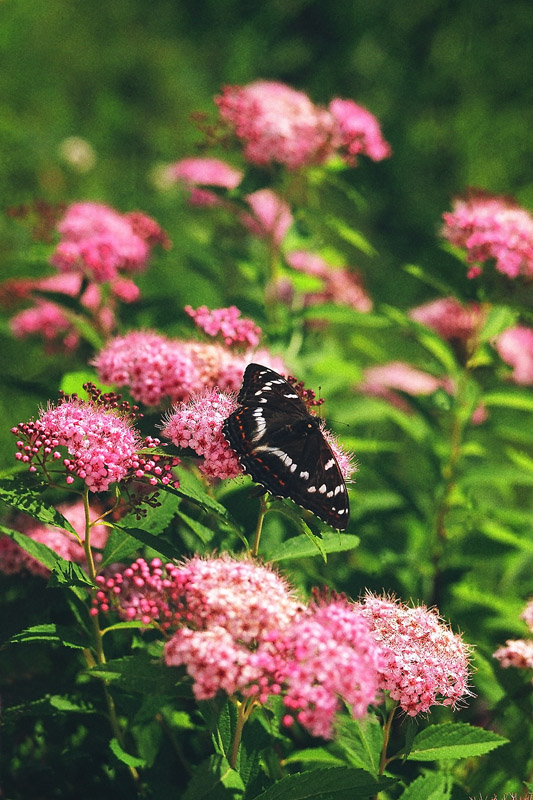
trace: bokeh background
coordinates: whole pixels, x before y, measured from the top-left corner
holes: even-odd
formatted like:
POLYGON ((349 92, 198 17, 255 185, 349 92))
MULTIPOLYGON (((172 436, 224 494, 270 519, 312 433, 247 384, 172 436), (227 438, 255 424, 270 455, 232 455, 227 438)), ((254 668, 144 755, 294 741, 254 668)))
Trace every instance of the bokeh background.
MULTIPOLYGON (((136 306, 134 324, 158 326, 169 332, 185 303, 221 305, 237 301, 216 284, 216 241, 207 256, 206 239, 212 235, 200 215, 157 186, 158 166, 199 153, 225 157, 224 151, 205 150, 205 136, 190 120, 195 111, 215 115, 213 99, 224 83, 243 84, 258 78, 277 79, 308 92, 313 101, 326 103, 335 96, 350 98, 370 109, 379 119, 394 156, 378 164, 362 157, 357 168, 343 175, 365 201, 338 211, 375 246, 378 255, 365 265, 363 255, 354 251, 353 266, 363 267, 372 296, 407 307, 428 298, 428 287, 401 271, 405 263, 420 264, 425 272, 444 279, 466 300, 472 290, 461 266, 439 246, 438 233, 442 212, 449 208, 452 196, 472 186, 514 196, 526 207, 533 208, 532 131, 533 5, 527 0, 447 0, 414 0, 392 3, 381 0, 271 0, 252 4, 246 0, 45 0, 6 0, 0 4, 0 189, 4 209, 37 200, 62 204, 77 200, 96 200, 126 211, 138 208, 155 218, 169 232, 173 250, 159 255, 153 269, 140 279, 145 305, 136 306), (65 140, 79 136, 90 146, 89 158, 74 165, 65 155, 65 140)), ((7 388, 2 401, 8 424, 14 424, 13 409, 30 416, 43 396, 55 397, 60 377, 69 366, 61 359, 43 361, 40 345, 27 342, 23 350, 12 340, 6 317, 0 327, 0 366, 7 388)), ((43 274, 50 251, 24 248, 27 231, 4 214, 0 218, 0 265, 2 277, 43 274)))

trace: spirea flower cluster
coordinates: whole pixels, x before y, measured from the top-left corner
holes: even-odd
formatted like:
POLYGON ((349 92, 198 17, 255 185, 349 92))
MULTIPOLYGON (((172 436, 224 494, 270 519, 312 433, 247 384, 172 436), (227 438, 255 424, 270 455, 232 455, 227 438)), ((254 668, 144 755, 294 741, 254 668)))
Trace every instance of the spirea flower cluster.
POLYGON ((331 737, 336 713, 347 703, 355 717, 365 716, 368 705, 380 701, 379 689, 388 691, 409 714, 421 713, 437 702, 455 706, 462 696, 468 695, 468 654, 466 646, 443 625, 435 613, 371 596, 355 604, 342 597, 322 599, 305 604, 299 602, 286 582, 268 566, 224 556, 217 558, 194 558, 182 564, 163 564, 159 558, 148 563, 141 558, 125 569, 98 577, 99 590, 94 598, 93 613, 116 610, 121 618, 157 625, 171 636, 164 647, 167 666, 184 666, 193 681, 193 690, 197 699, 209 699, 221 690, 231 696, 240 695, 265 704, 272 695, 282 695, 287 712, 284 722, 288 725, 295 718, 315 736, 331 737))
POLYGON ((517 326, 508 329, 501 333, 496 340, 495 345, 497 351, 502 360, 513 368, 511 376, 512 381, 520 385, 533 385, 533 329, 522 326, 517 326))
POLYGON ((223 422, 237 407, 235 395, 220 392, 217 388, 189 400, 174 407, 162 430, 162 435, 173 442, 177 447, 190 449, 203 458, 199 468, 206 476, 224 479, 237 477, 242 471, 237 457, 224 438, 222 431, 223 422))
MULTIPOLYGON (((505 645, 499 648, 494 652, 493 657, 497 659, 504 668, 512 667, 533 670, 533 638, 524 639, 507 640, 505 645)), ((531 633, 533 633, 533 599, 530 599, 521 615, 531 633)), ((533 676, 531 681, 533 684, 533 676)))
POLYGON ((305 251, 293 251, 286 255, 287 262, 292 268, 320 279, 322 286, 318 291, 305 292, 304 301, 306 305, 313 305, 328 302, 346 306, 363 313, 370 312, 373 306, 371 299, 364 287, 361 275, 355 270, 351 270, 344 268, 336 268, 327 263, 321 256, 305 251))
POLYGON ((157 242, 168 244, 166 235, 155 221, 140 212, 122 214, 103 204, 85 202, 71 204, 57 226, 62 238, 51 257, 51 263, 62 272, 77 272, 98 283, 113 281, 122 273, 135 273, 146 269, 152 246, 157 242))
MULTIPOLYGON (((125 335, 114 338, 102 349, 93 362, 102 382, 118 387, 127 386, 135 400, 149 406, 156 406, 165 401, 186 401, 195 395, 216 387, 229 391, 238 391, 247 364, 256 360, 278 371, 284 369, 283 361, 261 348, 254 351, 237 352, 217 343, 177 340, 149 331, 133 331, 125 335)), ((250 323, 245 321, 246 335, 253 337, 250 323)))
MULTIPOLYGON (((85 537, 85 511, 83 501, 79 500, 73 503, 60 504, 56 508, 71 524, 79 536, 81 543, 68 531, 50 525, 46 525, 24 514, 18 514, 10 523, 11 528, 21 532, 38 542, 46 545, 64 559, 85 565, 85 552, 82 544, 85 537)), ((0 537, 0 572, 7 574, 20 574, 26 572, 47 578, 50 570, 21 547, 13 540, 6 535, 0 537)), ((91 526, 91 548, 103 549, 108 538, 109 528, 97 522, 91 526)), ((99 518, 102 510, 97 504, 92 504, 90 519, 92 523, 99 518)), ((101 554, 94 550, 93 557, 96 564, 101 558, 101 554)))
POLYGON ((452 297, 445 297, 434 300, 412 309, 409 314, 412 319, 434 330, 445 340, 458 340, 466 342, 474 337, 481 327, 485 315, 480 305, 476 303, 468 304, 462 304, 456 299, 452 297))
POLYGON ((465 697, 471 694, 468 687, 469 671, 469 651, 462 639, 443 624, 437 613, 422 606, 411 608, 395 600, 368 594, 360 605, 384 659, 384 665, 380 670, 379 688, 387 691, 410 717, 427 711, 434 704, 455 706, 465 697))
POLYGON ((323 164, 337 154, 349 164, 353 165, 357 155, 364 154, 375 160, 380 160, 390 155, 390 148, 382 135, 376 118, 368 111, 350 100, 334 99, 328 108, 315 105, 305 93, 294 89, 280 82, 259 80, 245 86, 226 86, 215 100, 222 120, 229 125, 244 147, 244 156, 251 163, 262 166, 274 163, 282 164, 291 170, 316 164, 323 164))
POLYGON ((459 197, 454 201, 452 211, 443 215, 445 224, 442 230, 443 237, 456 246, 466 251, 467 262, 472 265, 467 273, 470 278, 478 277, 482 271, 481 265, 488 261, 494 261, 496 270, 514 279, 520 276, 528 278, 533 277, 533 216, 527 211, 519 206, 511 199, 478 191, 472 191, 465 197, 459 197))
POLYGON ((43 411, 37 420, 19 424, 11 430, 18 437, 16 458, 28 466, 32 473, 40 469, 48 474, 62 472, 69 484, 74 482, 75 477, 81 478, 92 492, 107 491, 112 483, 123 481, 127 478, 146 481, 153 486, 160 484, 178 484, 171 471, 179 463, 179 459, 155 454, 140 454, 142 448, 155 448, 161 443, 150 436, 143 441, 133 425, 137 411, 126 403, 120 403, 120 396, 111 393, 103 394, 90 383, 83 387, 89 392, 89 400, 83 400, 75 395, 62 397, 58 404, 43 411))
POLYGON ((201 306, 195 310, 188 304, 184 310, 194 321, 199 328, 212 337, 221 336, 226 346, 239 345, 255 348, 258 344, 262 333, 260 328, 251 319, 241 318, 241 311, 235 306, 211 310, 206 306, 201 306))

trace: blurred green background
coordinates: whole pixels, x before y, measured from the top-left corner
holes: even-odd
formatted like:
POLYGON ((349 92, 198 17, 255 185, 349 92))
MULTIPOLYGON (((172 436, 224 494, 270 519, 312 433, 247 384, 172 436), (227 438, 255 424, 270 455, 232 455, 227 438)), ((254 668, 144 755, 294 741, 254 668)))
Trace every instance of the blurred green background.
POLYGON ((109 202, 124 210, 139 206, 165 224, 169 222, 150 178, 155 165, 189 155, 201 137, 188 118, 193 110, 215 110, 211 100, 223 83, 245 83, 259 77, 279 79, 308 92, 314 101, 327 103, 334 95, 354 99, 376 113, 395 152, 392 159, 377 165, 364 159, 348 178, 367 197, 371 239, 386 258, 396 262, 422 260, 434 246, 441 213, 449 207, 451 196, 472 185, 515 196, 522 204, 533 208, 532 152, 533 108, 532 98, 533 8, 530 0, 448 0, 414 0, 392 3, 385 0, 272 0, 254 3, 243 0, 5 0, 0 5, 0 140, 2 153, 0 177, 4 206, 38 197, 55 201, 88 198, 109 202), (60 160, 60 142, 71 135, 85 138, 96 152, 94 169, 79 175, 60 160))

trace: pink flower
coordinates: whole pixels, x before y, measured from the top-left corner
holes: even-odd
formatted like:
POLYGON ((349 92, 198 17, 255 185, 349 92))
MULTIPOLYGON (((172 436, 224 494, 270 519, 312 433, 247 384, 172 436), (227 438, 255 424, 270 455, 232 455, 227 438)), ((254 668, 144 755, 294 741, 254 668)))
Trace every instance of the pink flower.
POLYGON ((111 484, 128 478, 143 479, 152 485, 176 483, 170 470, 180 462, 177 458, 137 453, 143 448, 157 447, 159 441, 148 436, 143 442, 139 434, 133 427, 134 414, 126 403, 119 405, 119 396, 113 394, 103 395, 92 384, 85 384, 91 399, 84 401, 75 396, 64 396, 56 406, 51 406, 43 412, 38 420, 22 423, 11 430, 18 437, 16 458, 29 466, 30 471, 36 471, 38 467, 44 470, 48 476, 54 465, 65 474, 67 483, 72 483, 75 475, 83 480, 92 492, 107 491, 111 484), (66 448, 67 457, 57 448, 66 448))
POLYGON ((11 330, 16 338, 24 338, 31 335, 39 334, 48 342, 53 342, 61 338, 64 348, 68 351, 76 350, 79 340, 79 336, 61 308, 56 303, 38 299, 34 306, 24 310, 15 315, 10 321, 11 330))
POLYGON ((527 604, 524 610, 520 616, 526 623, 532 633, 533 633, 533 599, 530 599, 527 604))
POLYGON ((364 370, 363 378, 357 388, 361 393, 376 397, 380 397, 408 413, 412 411, 411 407, 397 391, 416 396, 429 395, 442 388, 452 395, 455 389, 450 379, 446 378, 438 378, 430 374, 417 369, 406 363, 397 361, 371 367, 364 370))
POLYGON ((522 326, 518 326, 513 328, 508 329, 498 336, 496 340, 495 346, 502 360, 513 367, 512 380, 516 383, 522 385, 529 385, 533 384, 533 329, 522 326))
POLYGON ((195 310, 188 304, 184 310, 195 322, 196 326, 211 336, 221 335, 226 345, 245 344, 251 347, 257 347, 261 334, 261 330, 252 320, 244 318, 240 319, 241 311, 235 306, 211 310, 206 306, 201 306, 195 310))
POLYGON ((492 656, 500 661, 502 668, 514 667, 522 669, 533 669, 533 640, 526 640, 521 639, 517 640, 507 640, 506 645, 499 648, 492 656))
POLYGON ((252 664, 264 672, 257 687, 251 687, 251 692, 282 693, 288 713, 284 723, 291 724, 293 715, 313 735, 331 739, 335 716, 345 704, 349 706, 353 717, 359 718, 366 715, 368 706, 377 700, 379 671, 382 664, 380 651, 360 610, 343 599, 336 599, 328 603, 314 604, 295 617, 286 628, 271 633, 268 642, 259 647, 252 664))
POLYGON ((238 186, 242 179, 243 175, 242 171, 235 169, 225 162, 215 158, 185 158, 169 166, 167 172, 169 179, 175 181, 180 181, 189 186, 215 186, 232 190, 238 186))
POLYGON ((304 251, 294 251, 286 255, 287 263, 293 268, 319 278, 322 283, 322 288, 314 292, 306 292, 305 297, 306 305, 312 305, 329 302, 350 307, 359 312, 368 312, 372 310, 373 304, 371 299, 364 289, 361 275, 355 270, 341 269, 333 267, 318 255, 304 251))
POLYGON ((279 246, 294 221, 288 204, 270 189, 261 189, 245 197, 253 213, 251 214, 245 213, 241 214, 241 221, 250 232, 258 237, 271 240, 275 245, 279 246))
POLYGON ((447 297, 428 302, 411 310, 409 316, 417 322, 435 330, 441 337, 447 340, 457 339, 467 341, 476 335, 484 321, 484 314, 480 305, 476 303, 464 305, 452 297, 447 297))
POLYGON ((245 366, 256 359, 278 371, 284 369, 282 361, 261 348, 255 352, 235 353, 222 345, 192 341, 173 340, 152 332, 133 331, 123 336, 112 339, 93 361, 102 383, 128 387, 134 399, 147 405, 156 406, 167 400, 171 402, 184 401, 206 389, 218 388, 228 391, 240 389, 245 366))
MULTIPOLYGON (((83 547, 72 534, 63 529, 43 524, 24 514, 19 514, 10 526, 14 529, 18 530, 36 541, 48 546, 64 559, 85 565, 85 553, 83 547)), ((32 574, 48 577, 50 573, 47 568, 7 536, 0 536, 0 570, 6 574, 18 574, 26 571, 32 574)), ((85 513, 82 499, 72 503, 58 505, 58 509, 73 526, 83 542, 85 535, 85 513)), ((91 527, 91 547, 100 549, 104 549, 110 529, 102 524, 96 524, 91 527)), ((95 504, 91 509, 90 520, 98 519, 103 510, 95 504)), ((101 561, 101 555, 97 552, 92 552, 95 562, 101 561)))
POLYGON ((331 141, 335 121, 327 110, 314 105, 306 94, 279 82, 259 80, 243 87, 235 86, 225 86, 220 96, 215 99, 221 118, 232 127, 237 137, 243 142, 245 158, 253 164, 264 166, 274 162, 285 165, 290 170, 324 162, 332 152, 331 141))
POLYGON ((442 235, 455 246, 465 250, 468 263, 473 265, 468 272, 469 277, 477 277, 481 272, 481 263, 494 259, 496 270, 513 278, 522 275, 530 279, 533 275, 533 218, 529 212, 519 206, 509 198, 491 195, 481 191, 471 191, 466 197, 454 199, 452 212, 443 214, 445 224, 442 230, 442 235))
POLYGON ((80 273, 99 283, 115 280, 120 272, 135 272, 145 270, 152 245, 155 241, 166 241, 165 236, 160 227, 147 216, 138 212, 123 215, 104 205, 95 203, 77 203, 70 206, 58 226, 62 238, 51 258, 51 262, 62 272, 71 272, 80 273))
POLYGON ((383 664, 380 668, 379 683, 410 717, 425 712, 434 704, 454 706, 471 693, 468 688, 469 670, 469 651, 459 635, 455 635, 442 622, 437 613, 422 606, 411 608, 395 600, 368 594, 359 605, 363 615, 368 622, 373 636, 382 654, 383 664))
POLYGON ((206 475, 223 479, 237 477, 242 471, 237 457, 224 438, 222 431, 222 423, 238 407, 234 396, 222 393, 218 389, 214 389, 189 401, 175 406, 166 421, 162 431, 163 436, 171 440, 177 447, 189 448, 204 459, 199 468, 206 475))
POLYGON ((383 160, 391 155, 391 148, 382 135, 378 121, 374 115, 363 107, 350 100, 344 100, 337 98, 330 102, 329 109, 334 118, 338 128, 339 146, 345 154, 345 159, 348 164, 355 165, 357 155, 361 154, 369 156, 372 160, 377 161, 383 160))

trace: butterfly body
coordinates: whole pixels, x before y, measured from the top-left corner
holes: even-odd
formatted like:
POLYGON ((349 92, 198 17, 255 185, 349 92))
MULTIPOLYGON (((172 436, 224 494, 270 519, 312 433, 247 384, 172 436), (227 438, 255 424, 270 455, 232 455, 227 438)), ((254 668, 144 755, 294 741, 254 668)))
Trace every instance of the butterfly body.
POLYGON ((272 369, 256 364, 248 364, 238 398, 239 408, 224 421, 223 435, 239 458, 243 470, 275 496, 289 498, 301 506, 311 511, 336 529, 345 530, 349 519, 349 507, 346 486, 336 459, 322 432, 322 421, 309 413, 303 401, 291 385, 272 369))

